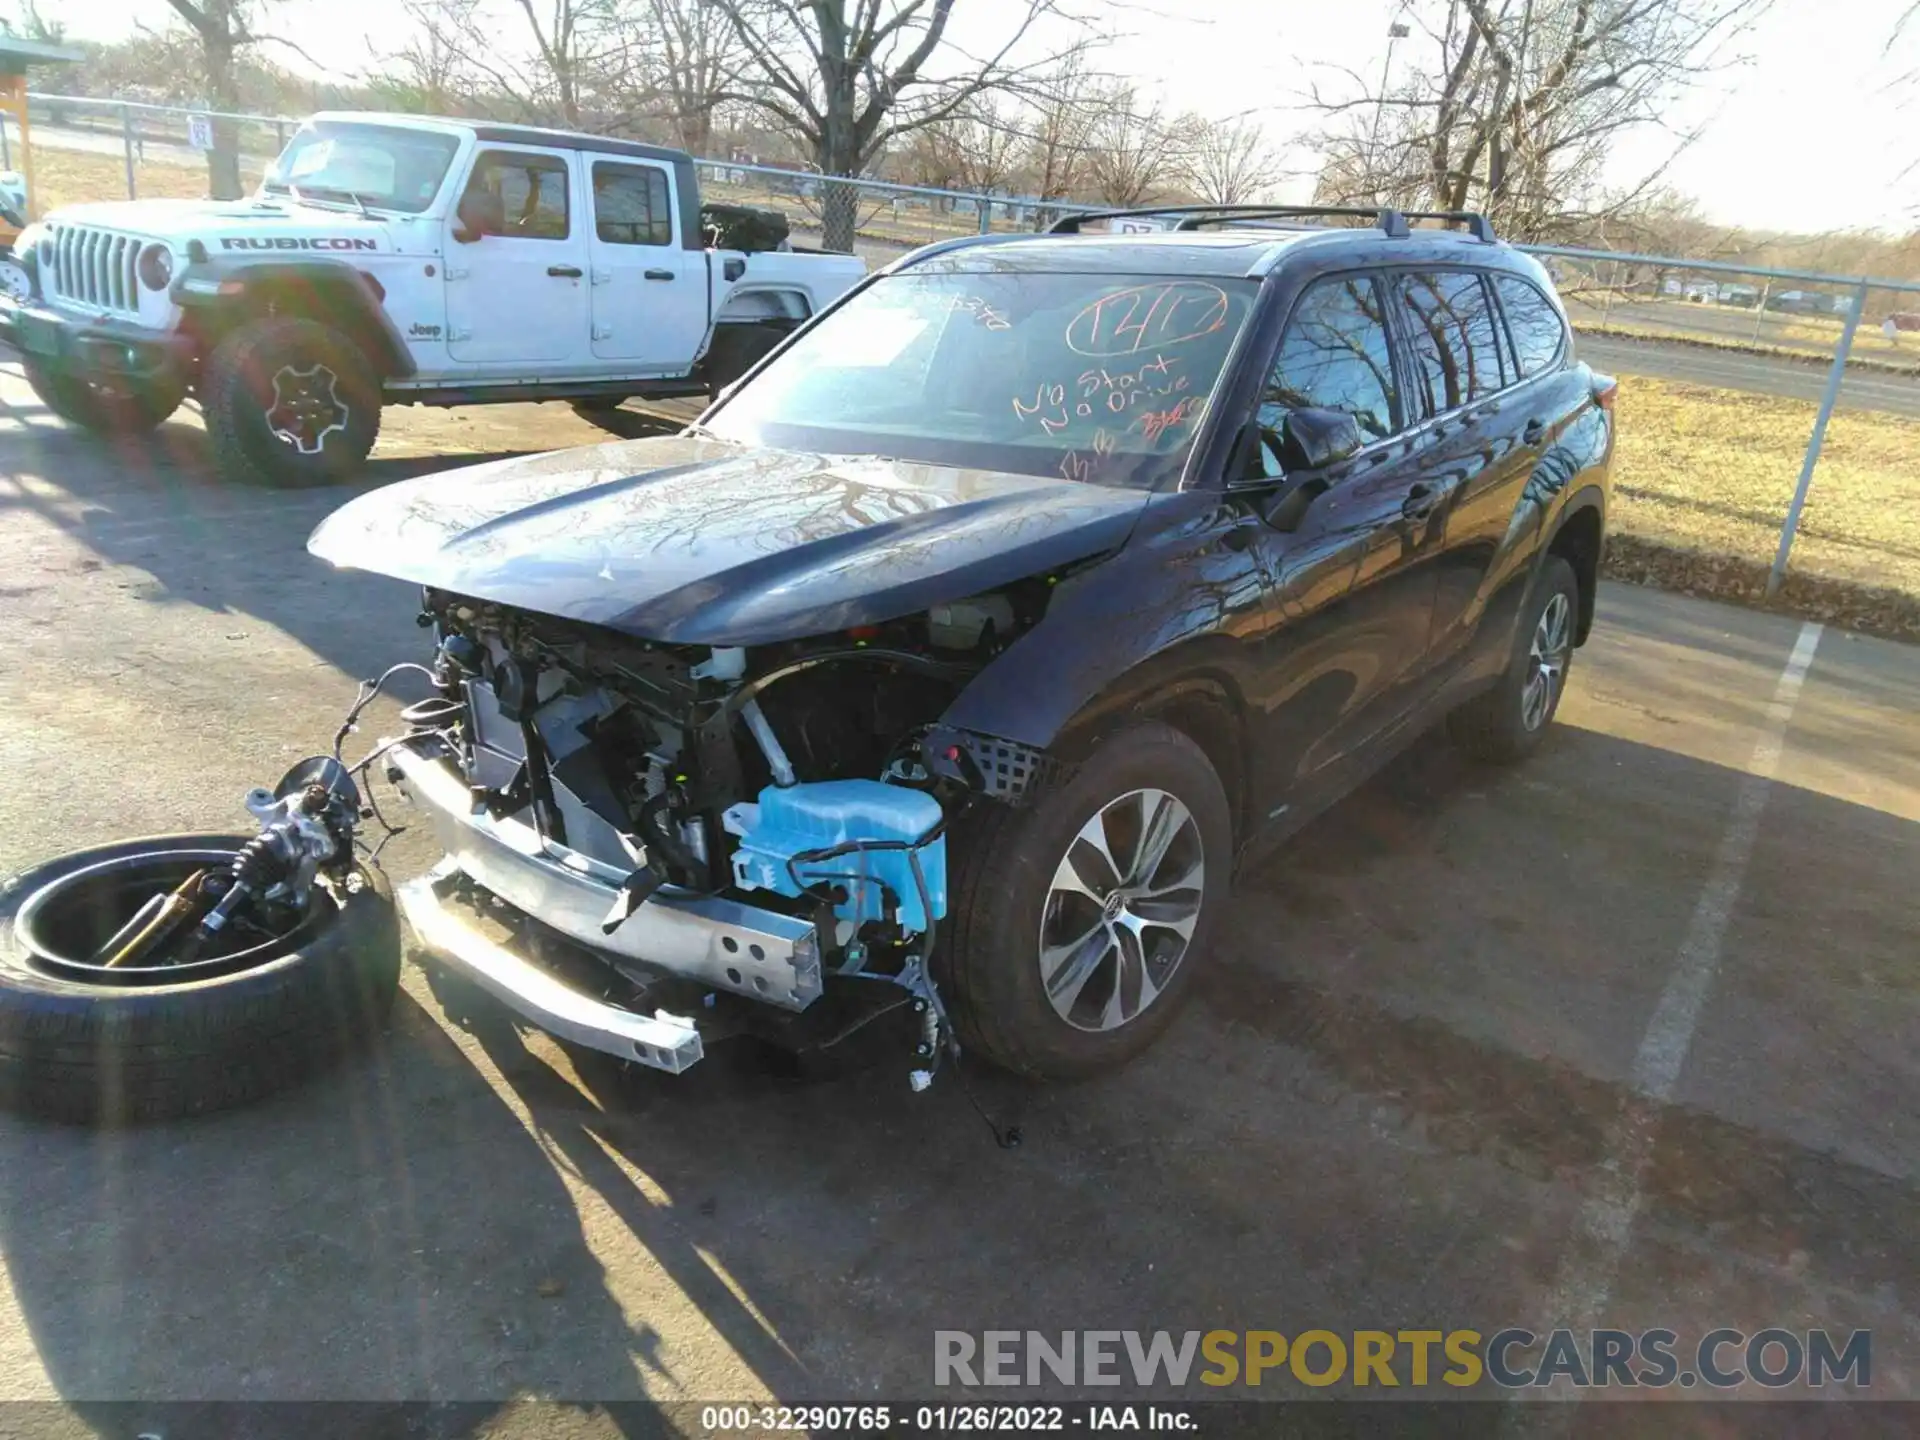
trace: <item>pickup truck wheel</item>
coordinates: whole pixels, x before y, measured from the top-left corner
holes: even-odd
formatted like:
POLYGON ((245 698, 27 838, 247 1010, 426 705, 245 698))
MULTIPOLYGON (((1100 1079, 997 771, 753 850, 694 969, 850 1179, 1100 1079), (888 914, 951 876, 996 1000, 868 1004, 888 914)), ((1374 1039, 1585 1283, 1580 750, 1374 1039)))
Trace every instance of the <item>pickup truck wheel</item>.
POLYGON ((338 483, 360 469, 378 436, 381 408, 380 385, 367 356, 351 339, 334 328, 308 319, 267 317, 240 326, 218 344, 208 362, 202 388, 202 405, 216 463, 222 474, 231 480, 268 486, 289 487, 338 483))
POLYGON ((723 389, 741 377, 784 339, 785 331, 769 326, 744 323, 717 325, 705 362, 709 402, 717 402, 723 389))
POLYGON ((1579 586, 1574 571, 1564 557, 1548 556, 1521 613, 1509 664, 1495 685, 1453 711, 1448 718, 1448 730, 1455 743, 1480 759, 1509 764, 1529 756, 1542 742, 1562 696, 1572 658, 1580 608, 1579 586))
POLYGON ((1230 811, 1221 782, 1202 751, 1186 735, 1161 723, 1141 723, 1105 737, 1067 782, 1021 807, 980 806, 957 825, 951 842, 957 862, 947 940, 934 957, 963 1046, 1014 1072, 1049 1079, 1077 1078, 1122 1063, 1144 1049, 1169 1026, 1188 990, 1227 892, 1233 850, 1230 811))
POLYGON ((397 917, 388 883, 377 870, 358 870, 343 894, 317 886, 307 914, 282 933, 248 932, 187 966, 109 969, 94 964, 97 950, 149 900, 203 866, 230 864, 248 835, 177 835, 119 842, 51 860, 0 885, 0 1104, 75 1123, 103 1124, 153 1120, 229 1107, 290 1084, 382 1029, 397 987, 401 949, 397 917))
POLYGON ((158 380, 136 385, 95 383, 26 355, 22 367, 31 389, 47 408, 63 420, 100 435, 128 435, 149 432, 170 417, 184 398, 184 387, 177 382, 158 380))

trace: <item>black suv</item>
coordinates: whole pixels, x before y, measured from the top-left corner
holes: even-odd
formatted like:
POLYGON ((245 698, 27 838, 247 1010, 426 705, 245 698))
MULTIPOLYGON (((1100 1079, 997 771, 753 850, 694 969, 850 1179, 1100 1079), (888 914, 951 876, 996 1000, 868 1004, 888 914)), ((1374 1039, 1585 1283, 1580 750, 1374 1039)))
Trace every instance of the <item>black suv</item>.
POLYGON ((1566 317, 1541 266, 1497 240, 1481 217, 1239 207, 1184 211, 1169 233, 1101 234, 1082 216, 1038 236, 979 237, 926 248, 874 276, 789 339, 682 435, 507 461, 388 487, 352 502, 314 533, 315 554, 422 583, 441 693, 388 761, 447 844, 449 862, 402 897, 426 947, 567 1037, 663 1068, 682 1069, 720 1032, 759 1028, 803 1048, 844 1036, 873 995, 911 996, 925 1020, 917 1085, 953 1037, 1014 1070, 1073 1075, 1131 1056, 1165 1027, 1218 918, 1237 854, 1302 825, 1439 718, 1476 754, 1511 761, 1538 745, 1590 626, 1608 495, 1614 384, 1574 359, 1566 317), (595 978, 562 994, 544 961, 449 922, 448 910, 478 889, 570 943, 595 978))

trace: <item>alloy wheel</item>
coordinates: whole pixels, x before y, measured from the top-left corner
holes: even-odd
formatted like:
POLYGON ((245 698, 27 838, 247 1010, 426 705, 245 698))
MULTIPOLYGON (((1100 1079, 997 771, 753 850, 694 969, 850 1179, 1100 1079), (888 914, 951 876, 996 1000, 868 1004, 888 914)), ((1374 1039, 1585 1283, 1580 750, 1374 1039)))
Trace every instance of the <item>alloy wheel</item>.
POLYGON ((1205 859, 1198 822, 1183 801, 1161 789, 1138 789, 1109 801, 1084 824, 1070 843, 1053 876, 1043 912, 1038 956, 1042 982, 1055 1012, 1073 1028, 1091 1032, 1110 1032, 1136 1019, 1163 994, 1189 948, 1205 894, 1205 859))
POLYGON ((1522 695, 1522 722, 1528 732, 1539 730, 1550 714, 1565 677, 1572 650, 1572 606, 1565 592, 1555 592, 1543 610, 1531 641, 1528 676, 1522 695))
POLYGON ((337 395, 338 376, 331 368, 321 362, 302 370, 290 365, 283 366, 273 377, 273 397, 264 414, 271 432, 302 454, 310 455, 322 453, 327 435, 345 429, 351 417, 350 409, 337 395))

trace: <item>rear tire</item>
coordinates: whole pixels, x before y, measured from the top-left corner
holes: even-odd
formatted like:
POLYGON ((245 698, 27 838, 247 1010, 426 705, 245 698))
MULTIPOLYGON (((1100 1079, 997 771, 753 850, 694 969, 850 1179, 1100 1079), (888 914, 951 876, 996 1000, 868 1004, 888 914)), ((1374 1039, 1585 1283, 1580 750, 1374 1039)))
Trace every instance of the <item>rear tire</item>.
POLYGON ((157 427, 173 414, 184 398, 183 386, 159 380, 143 385, 108 385, 90 381, 26 355, 22 366, 29 384, 40 401, 59 418, 96 434, 111 436, 143 434, 157 427))
POLYGON ((770 326, 740 323, 717 326, 704 364, 710 403, 718 402, 723 390, 741 377, 784 339, 786 332, 770 326))
MULTIPOLYGON (((397 986, 401 940, 390 888, 378 870, 359 871, 359 885, 341 900, 316 887, 312 917, 239 970, 175 984, 107 985, 81 979, 46 957, 84 946, 50 919, 46 896, 91 894, 72 885, 76 874, 143 856, 238 849, 247 836, 180 835, 122 842, 68 854, 0 885, 0 1104, 72 1123, 105 1124, 146 1121, 226 1108, 290 1085, 382 1029, 397 986)), ((94 927, 112 929, 116 921, 96 917, 94 927)), ((67 915, 90 913, 68 900, 67 915)))
POLYGON ((1515 763, 1539 747, 1557 711, 1571 663, 1580 614, 1580 596, 1576 574, 1566 558, 1547 556, 1516 625, 1513 651, 1499 680, 1488 690, 1454 710, 1448 717, 1448 731, 1455 743, 1474 756, 1495 763, 1515 763))
POLYGON ((346 334, 319 322, 296 318, 269 317, 243 324, 218 344, 207 363, 202 388, 202 407, 217 467, 226 479, 247 484, 288 488, 340 483, 359 471, 378 437, 381 413, 381 385, 366 354, 346 334))
POLYGON ((1145 721, 1105 737, 1066 782, 1035 797, 1021 810, 987 803, 961 819, 951 840, 956 860, 950 920, 933 962, 948 988, 950 1014, 965 1046, 1010 1071, 1037 1078, 1071 1079, 1119 1065, 1144 1050, 1170 1025, 1184 999, 1227 894, 1233 839, 1229 804, 1218 776, 1200 748, 1178 729, 1145 721), (1161 860, 1133 863, 1152 827, 1149 815, 1163 816, 1161 860), (1086 838, 1093 826, 1117 854, 1118 886, 1086 838), (1060 886, 1070 868, 1072 881, 1093 876, 1107 903, 1060 886), (1178 923, 1189 926, 1184 945, 1175 946, 1178 923))

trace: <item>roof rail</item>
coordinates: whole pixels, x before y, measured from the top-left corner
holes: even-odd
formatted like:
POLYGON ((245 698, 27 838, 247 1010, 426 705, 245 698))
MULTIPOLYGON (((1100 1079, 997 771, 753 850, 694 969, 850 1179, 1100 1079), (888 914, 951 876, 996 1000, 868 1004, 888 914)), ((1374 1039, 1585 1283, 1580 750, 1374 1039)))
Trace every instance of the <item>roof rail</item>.
POLYGON ((1180 216, 1175 230, 1192 231, 1207 225, 1249 220, 1326 216, 1366 218, 1390 237, 1401 238, 1409 234, 1409 221, 1430 219, 1465 224, 1477 240, 1492 244, 1496 238, 1492 225, 1483 214, 1459 211, 1399 211, 1391 207, 1363 206, 1273 205, 1245 204, 1189 204, 1085 212, 1061 217, 1046 230, 1050 234, 1078 234, 1087 221, 1154 216, 1180 216))
POLYGON ((1420 220, 1425 219, 1438 220, 1465 225, 1476 239, 1484 243, 1494 243, 1497 238, 1490 220, 1484 215, 1476 212, 1454 211, 1407 211, 1404 217, 1409 220, 1420 220))
POLYGON ((1183 216, 1177 230, 1194 230, 1206 224, 1246 219, 1320 215, 1362 217, 1371 220, 1389 235, 1398 237, 1407 234, 1407 227, 1399 212, 1385 207, 1283 206, 1256 204, 1221 204, 1190 203, 1182 205, 1172 205, 1093 211, 1064 216, 1048 227, 1047 234, 1078 234, 1085 222, 1136 217, 1183 216))

